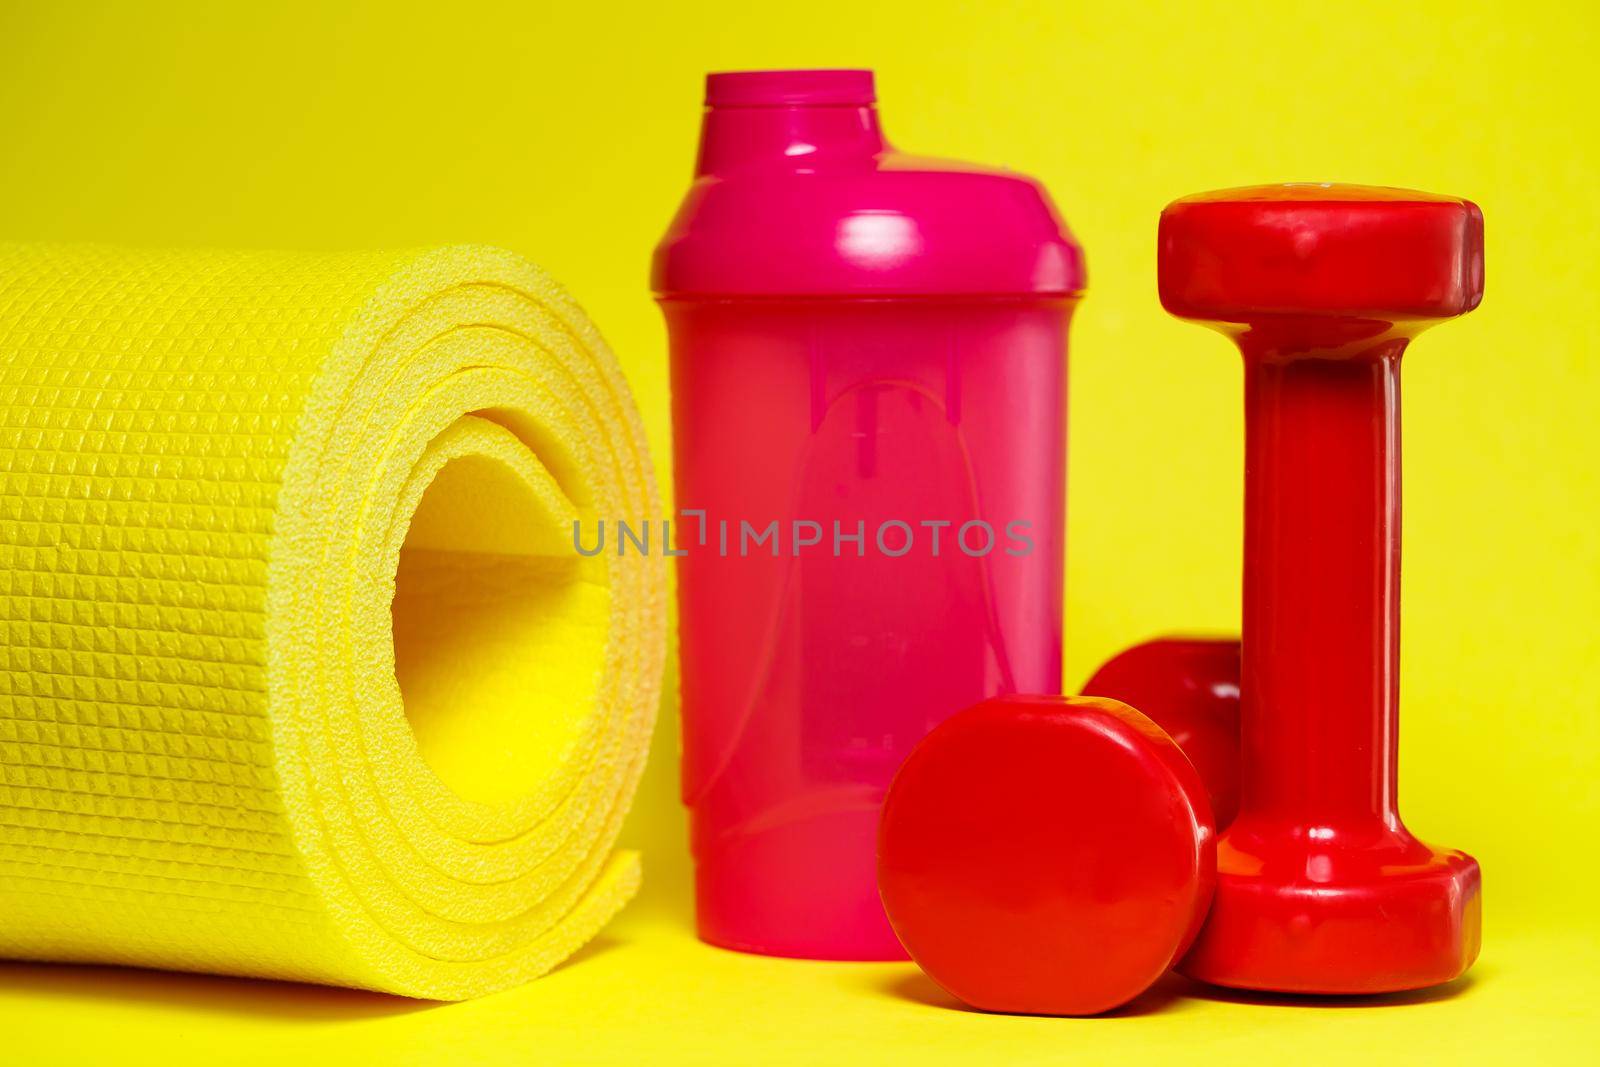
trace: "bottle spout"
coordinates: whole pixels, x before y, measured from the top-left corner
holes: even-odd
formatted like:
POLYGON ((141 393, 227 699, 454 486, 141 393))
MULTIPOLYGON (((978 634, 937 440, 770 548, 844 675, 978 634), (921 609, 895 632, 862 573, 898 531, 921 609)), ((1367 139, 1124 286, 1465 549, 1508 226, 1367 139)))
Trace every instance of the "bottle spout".
POLYGON ((795 70, 714 73, 707 76, 704 119, 695 176, 719 175, 748 166, 773 165, 805 170, 810 163, 841 156, 872 157, 888 149, 877 115, 872 71, 860 70, 795 70))

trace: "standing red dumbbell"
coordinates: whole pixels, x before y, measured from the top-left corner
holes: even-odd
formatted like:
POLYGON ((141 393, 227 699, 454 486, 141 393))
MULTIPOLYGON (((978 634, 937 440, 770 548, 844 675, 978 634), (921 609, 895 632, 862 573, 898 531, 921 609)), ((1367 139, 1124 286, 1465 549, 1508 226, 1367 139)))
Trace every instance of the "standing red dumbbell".
POLYGON ((1470 201, 1399 190, 1298 184, 1225 191, 1180 199, 1162 213, 1159 240, 1160 295, 1168 312, 1227 332, 1244 352, 1246 387, 1246 499, 1242 690, 1243 754, 1241 812, 1219 841, 1219 882, 1208 923, 1180 969, 1192 977, 1232 987, 1314 993, 1369 993, 1421 987, 1453 979, 1471 966, 1479 947, 1480 873, 1471 856, 1418 842, 1401 823, 1397 809, 1396 764, 1400 514, 1399 365, 1408 341, 1425 326, 1475 308, 1483 287, 1482 215, 1470 201))

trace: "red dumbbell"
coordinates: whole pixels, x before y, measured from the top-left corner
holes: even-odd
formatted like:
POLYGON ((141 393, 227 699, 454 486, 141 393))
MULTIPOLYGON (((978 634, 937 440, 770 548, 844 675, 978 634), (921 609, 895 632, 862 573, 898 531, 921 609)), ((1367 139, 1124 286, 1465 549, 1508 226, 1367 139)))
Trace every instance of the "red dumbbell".
POLYGON ((1203 781, 1172 739, 1140 712, 1116 700, 1095 697, 1005 696, 962 710, 931 731, 909 754, 887 794, 880 824, 878 882, 887 914, 904 947, 930 977, 963 1001, 986 1011, 1059 1015, 1097 1014, 1129 1002, 1164 974, 1192 943, 1209 902, 1216 871, 1215 828, 1203 781))
POLYGON ((1161 303, 1174 315, 1214 326, 1234 339, 1245 355, 1246 495, 1242 692, 1242 792, 1240 813, 1218 843, 1219 878, 1211 917, 1180 969, 1195 979, 1247 989, 1318 993, 1372 993, 1422 987, 1456 978, 1473 963, 1479 948, 1480 872, 1471 856, 1418 842, 1399 821, 1396 780, 1399 547, 1400 543, 1399 372, 1402 351, 1421 328, 1475 308, 1483 287, 1482 214, 1470 201, 1399 190, 1294 183, 1184 197, 1163 211, 1158 237, 1161 303))
POLYGON ((1163 637, 1128 648, 1103 664, 1083 687, 1083 695, 1114 698, 1138 709, 1170 736, 1197 769, 1205 785, 1219 831, 1228 827, 1238 809, 1240 740, 1239 725, 1241 650, 1238 638, 1163 637))

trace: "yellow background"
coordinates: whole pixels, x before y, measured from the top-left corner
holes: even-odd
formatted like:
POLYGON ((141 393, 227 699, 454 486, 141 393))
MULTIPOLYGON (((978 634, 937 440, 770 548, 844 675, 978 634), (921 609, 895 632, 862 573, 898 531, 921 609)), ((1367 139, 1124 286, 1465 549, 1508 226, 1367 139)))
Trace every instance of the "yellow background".
POLYGON ((1166 318, 1154 297, 1154 226, 1160 206, 1185 192, 1287 178, 1412 186, 1475 198, 1488 220, 1488 295, 1477 313, 1425 335, 1407 358, 1402 807, 1413 830, 1478 855, 1486 875, 1485 954, 1470 978, 1429 994, 1350 1004, 1211 994, 1171 980, 1118 1018, 1075 1021, 982 1016, 957 1009, 909 965, 840 965, 754 959, 699 946, 690 933, 682 817, 675 797, 676 721, 668 708, 627 839, 646 850, 646 895, 593 947, 541 983, 475 1003, 439 1007, 344 991, 125 971, 0 964, 0 1062, 341 1059, 375 1063, 667 1062, 1126 1061, 1182 1053, 1316 1062, 1589 1058, 1600 1043, 1597 1009, 1600 777, 1600 459, 1595 88, 1600 21, 1593 3, 1176 3, 722 2, 676 5, 504 3, 88 4, 0 0, 0 238, 338 249, 481 241, 525 251, 566 282, 608 335, 636 388, 664 479, 669 451, 664 334, 646 288, 648 254, 688 181, 705 70, 816 65, 874 66, 888 134, 905 148, 1013 166, 1044 179, 1088 254, 1092 283, 1073 332, 1067 679, 1071 688, 1118 648, 1165 630, 1234 630, 1238 616, 1241 420, 1238 358, 1222 338, 1166 318))

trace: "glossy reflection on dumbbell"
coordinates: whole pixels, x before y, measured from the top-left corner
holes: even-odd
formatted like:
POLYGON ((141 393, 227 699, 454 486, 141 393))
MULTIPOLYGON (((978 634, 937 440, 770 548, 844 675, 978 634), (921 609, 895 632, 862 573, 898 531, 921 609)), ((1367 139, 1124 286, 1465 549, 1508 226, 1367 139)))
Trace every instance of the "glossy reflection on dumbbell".
POLYGON ((1482 215, 1470 201, 1399 190, 1303 184, 1224 191, 1178 200, 1160 218, 1159 263, 1161 302, 1173 315, 1214 325, 1235 340, 1245 356, 1246 494, 1242 699, 1242 793, 1240 813, 1218 843, 1219 879, 1211 916, 1181 969, 1194 978, 1242 988, 1315 993, 1371 993, 1421 987, 1453 979, 1471 966, 1479 947, 1480 875, 1476 861, 1460 851, 1430 847, 1409 834, 1398 816, 1396 770, 1399 546, 1400 542, 1399 373, 1401 354, 1421 328, 1475 308, 1483 286, 1482 215))

